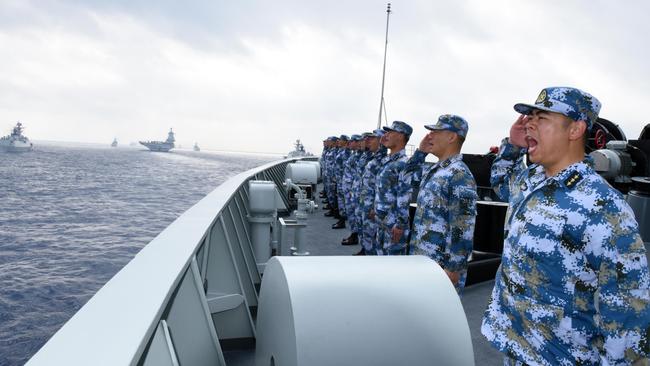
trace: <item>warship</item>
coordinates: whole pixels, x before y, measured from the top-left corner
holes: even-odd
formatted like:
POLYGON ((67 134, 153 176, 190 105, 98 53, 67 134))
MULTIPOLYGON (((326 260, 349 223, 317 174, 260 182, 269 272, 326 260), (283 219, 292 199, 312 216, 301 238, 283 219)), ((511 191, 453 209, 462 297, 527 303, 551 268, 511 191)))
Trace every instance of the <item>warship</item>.
POLYGON ((199 147, 197 142, 196 141, 193 147, 193 150, 198 152, 199 150, 200 152, 200 147, 199 147))
POLYGON ((303 144, 302 144, 300 139, 297 139, 294 144, 294 150, 291 151, 284 157, 287 158, 302 157, 313 156, 313 154, 309 152, 306 151, 303 144))
POLYGON ((116 147, 118 146, 118 142, 116 138, 115 137, 111 144, 111 147, 116 147))
POLYGON ((23 135, 24 128, 21 122, 17 122, 17 123, 10 134, 2 137, 0 137, 0 150, 8 152, 21 152, 30 151, 33 149, 33 145, 26 136, 23 135))
POLYGON ((171 128, 165 141, 140 141, 139 143, 147 148, 152 151, 161 152, 168 152, 176 146, 174 145, 175 139, 174 134, 171 128))
MULTIPOLYGON (((488 180, 494 153, 482 155, 464 154, 463 158, 476 178, 479 197, 473 248, 464 295, 460 299, 441 268, 433 261, 421 256, 362 257, 353 255, 358 248, 339 246, 340 234, 316 206, 320 169, 316 157, 289 158, 269 163, 231 177, 169 225, 109 281, 28 361, 29 366, 48 365, 293 365, 502 365, 504 357, 481 336, 480 325, 501 259, 507 203, 496 201, 488 180)), ((625 195, 639 222, 648 223, 650 213, 650 124, 637 140, 628 140, 618 126, 600 118, 588 141, 596 170, 625 195)), ((650 243, 650 225, 641 224, 641 235, 647 248, 650 243)))

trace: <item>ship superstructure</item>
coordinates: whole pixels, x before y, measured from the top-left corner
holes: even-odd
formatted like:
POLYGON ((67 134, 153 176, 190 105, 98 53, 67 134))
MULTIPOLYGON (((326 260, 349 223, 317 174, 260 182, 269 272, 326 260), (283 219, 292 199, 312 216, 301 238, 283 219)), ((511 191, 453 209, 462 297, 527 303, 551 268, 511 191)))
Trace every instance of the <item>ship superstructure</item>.
POLYGON ((11 134, 4 136, 0 138, 0 150, 4 151, 13 152, 19 152, 30 151, 33 149, 33 145, 26 136, 23 135, 24 128, 21 122, 17 122, 16 126, 12 130, 11 134))
POLYGON ((289 152, 285 157, 286 158, 293 158, 300 157, 313 156, 313 154, 309 152, 306 151, 303 144, 302 144, 300 139, 297 139, 294 144, 294 150, 289 152))
POLYGON ((176 146, 174 145, 175 139, 173 130, 170 128, 167 139, 164 141, 140 141, 140 143, 152 151, 163 152, 167 152, 176 146))

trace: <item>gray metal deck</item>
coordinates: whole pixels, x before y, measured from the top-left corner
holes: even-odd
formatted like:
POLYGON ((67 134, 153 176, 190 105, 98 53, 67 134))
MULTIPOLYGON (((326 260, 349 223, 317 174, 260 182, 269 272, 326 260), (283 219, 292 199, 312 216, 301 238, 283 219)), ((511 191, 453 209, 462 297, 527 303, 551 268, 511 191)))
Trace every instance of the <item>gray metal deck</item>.
MULTIPOLYGON (((480 332, 481 320, 492 290, 494 282, 489 281, 467 287, 462 298, 462 303, 467 317, 473 344, 475 364, 483 366, 503 365, 503 356, 487 342, 480 332)), ((307 241, 305 248, 312 255, 352 255, 360 250, 360 245, 346 246, 341 246, 341 240, 350 234, 349 228, 343 229, 331 229, 331 225, 335 223, 335 219, 323 215, 325 211, 319 207, 310 215, 306 232, 307 241)), ((254 366, 254 349, 247 350, 236 350, 223 352, 228 366, 254 366)), ((288 240, 293 240, 290 234, 288 240)), ((320 205, 320 199, 316 202, 320 205)), ((355 311, 354 308, 348 311, 355 311)))

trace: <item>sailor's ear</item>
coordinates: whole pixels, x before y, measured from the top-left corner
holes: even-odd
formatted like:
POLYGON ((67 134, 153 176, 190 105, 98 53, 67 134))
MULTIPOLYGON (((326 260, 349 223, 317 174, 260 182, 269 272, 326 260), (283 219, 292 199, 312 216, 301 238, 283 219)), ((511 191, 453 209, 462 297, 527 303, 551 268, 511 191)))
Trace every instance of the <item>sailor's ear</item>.
POLYGON ((448 131, 448 139, 449 143, 453 143, 457 141, 459 137, 455 132, 448 131))
POLYGON ((579 120, 580 121, 576 121, 570 125, 569 130, 569 140, 574 141, 578 140, 582 140, 584 135, 587 133, 587 125, 585 121, 579 120))

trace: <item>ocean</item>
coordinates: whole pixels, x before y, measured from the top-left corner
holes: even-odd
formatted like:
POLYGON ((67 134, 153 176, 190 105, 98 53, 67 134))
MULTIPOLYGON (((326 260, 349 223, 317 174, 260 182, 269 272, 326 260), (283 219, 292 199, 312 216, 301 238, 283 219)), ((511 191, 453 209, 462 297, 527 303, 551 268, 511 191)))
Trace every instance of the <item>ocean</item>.
POLYGON ((273 160, 279 157, 222 153, 179 151, 168 153, 154 153, 136 148, 119 148, 53 143, 40 143, 29 153, 0 153, 0 366, 22 365, 105 283, 151 240, 182 213, 231 176, 273 160))

